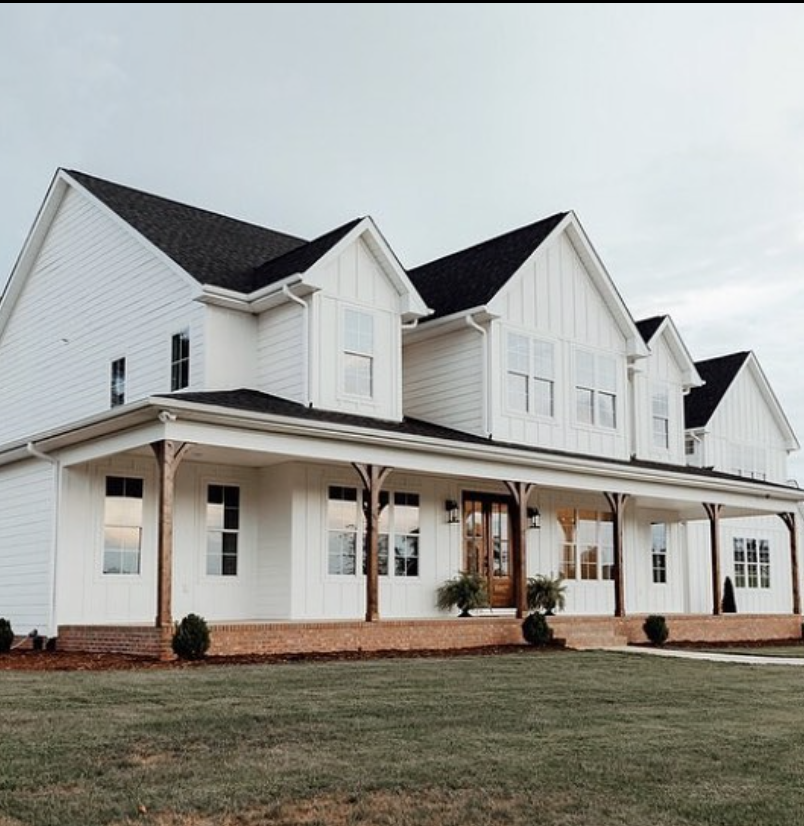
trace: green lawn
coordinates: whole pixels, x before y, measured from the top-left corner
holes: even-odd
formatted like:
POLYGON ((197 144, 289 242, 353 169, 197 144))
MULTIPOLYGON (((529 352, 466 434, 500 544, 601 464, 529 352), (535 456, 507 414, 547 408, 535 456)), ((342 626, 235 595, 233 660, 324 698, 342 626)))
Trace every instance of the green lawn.
POLYGON ((264 824, 433 826, 689 826, 800 826, 804 821, 804 671, 791 668, 766 668, 595 652, 553 653, 443 659, 408 659, 97 673, 0 673, 0 825, 93 826, 110 823, 173 826, 255 826, 264 824))

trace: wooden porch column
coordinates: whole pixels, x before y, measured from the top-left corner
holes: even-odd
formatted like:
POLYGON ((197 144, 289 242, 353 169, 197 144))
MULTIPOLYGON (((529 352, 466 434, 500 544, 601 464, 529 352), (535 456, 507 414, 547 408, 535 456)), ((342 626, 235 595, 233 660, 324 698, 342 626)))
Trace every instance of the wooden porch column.
POLYGON ((710 547, 712 578, 712 585, 713 615, 720 615, 722 611, 722 606, 720 558, 720 533, 719 524, 723 505, 714 503, 702 503, 710 522, 710 547))
POLYGON ((514 599, 517 618, 524 618, 527 614, 527 537, 528 525, 527 508, 530 495, 535 485, 522 482, 505 482, 514 503, 514 519, 515 529, 513 533, 513 550, 514 599))
POLYGON ((393 468, 354 463, 354 467, 361 479, 366 493, 367 501, 364 505, 364 513, 366 517, 367 544, 366 557, 366 622, 373 622, 379 620, 379 578, 378 561, 379 539, 380 493, 387 476, 392 472, 393 468))
POLYGON ((791 574, 792 584, 792 593, 793 613, 797 615, 801 614, 801 607, 799 577, 799 571, 796 526, 796 517, 794 512, 783 512, 778 514, 789 530, 791 574))
POLYGON ((150 443, 157 459, 159 483, 158 555, 157 601, 156 628, 170 628, 172 624, 172 570, 174 493, 176 472, 181 461, 191 444, 166 440, 150 443))
POLYGON ((623 522, 624 508, 630 495, 622 493, 611 493, 605 492, 605 497, 611 510, 613 519, 614 565, 614 617, 624 617, 626 613, 625 607, 623 552, 623 522))

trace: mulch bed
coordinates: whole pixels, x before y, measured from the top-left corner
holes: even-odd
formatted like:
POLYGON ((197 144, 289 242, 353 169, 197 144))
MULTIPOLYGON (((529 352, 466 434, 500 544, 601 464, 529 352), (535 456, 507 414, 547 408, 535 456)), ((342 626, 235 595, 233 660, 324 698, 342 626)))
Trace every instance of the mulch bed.
POLYGON ((249 655, 209 656, 202 660, 193 662, 177 660, 163 661, 151 658, 115 653, 99 654, 57 651, 35 651, 28 649, 17 649, 0 655, 0 671, 95 671, 161 669, 182 669, 227 665, 248 665, 274 663, 344 661, 363 660, 463 657, 468 656, 493 656, 517 653, 540 653, 559 650, 555 648, 540 649, 525 645, 512 645, 452 650, 391 651, 320 653, 276 655, 255 654, 249 655))

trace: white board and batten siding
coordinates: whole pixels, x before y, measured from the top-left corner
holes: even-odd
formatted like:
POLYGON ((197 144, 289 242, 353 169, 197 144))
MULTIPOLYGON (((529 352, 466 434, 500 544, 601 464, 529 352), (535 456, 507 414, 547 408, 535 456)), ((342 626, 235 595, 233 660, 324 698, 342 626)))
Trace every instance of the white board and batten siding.
POLYGON ((650 343, 651 353, 647 358, 640 361, 632 379, 634 386, 634 414, 633 419, 634 441, 634 451, 638 458, 674 464, 685 464, 684 443, 684 398, 682 373, 674 355, 667 343, 665 334, 654 336, 650 343), (657 445, 653 437, 653 394, 658 388, 667 392, 669 447, 657 445))
POLYGON ((313 333, 311 368, 311 399, 315 407, 398 421, 402 416, 402 383, 400 294, 363 241, 358 238, 330 261, 321 265, 309 279, 321 289, 311 297, 310 322, 313 333), (373 322, 373 385, 371 398, 347 395, 343 385, 342 355, 344 348, 344 318, 347 308, 372 316, 373 322))
POLYGON ((110 366, 113 359, 126 358, 126 402, 170 390, 171 336, 188 327, 191 335, 190 388, 201 389, 203 380, 203 307, 191 300, 191 286, 83 194, 70 188, 64 197, 0 341, 0 444, 105 411, 110 407, 110 366))
POLYGON ((0 534, 3 543, 0 552, 0 617, 8 618, 16 635, 25 635, 35 628, 43 635, 51 634, 50 622, 52 593, 52 561, 53 557, 55 506, 54 467, 48 462, 32 459, 0 468, 0 534))
POLYGON ((494 299, 494 310, 501 316, 491 324, 491 363, 492 433, 495 439, 567 451, 619 458, 628 458, 630 417, 625 337, 569 239, 563 233, 538 250, 494 299), (551 418, 513 412, 508 408, 506 391, 507 335, 511 331, 553 344, 555 377, 554 390, 555 415, 551 418), (589 426, 577 421, 575 402, 575 357, 578 350, 614 358, 616 365, 616 429, 589 426))
POLYGON ((787 478, 787 454, 785 439, 762 391, 747 364, 737 376, 707 425, 704 448, 706 464, 728 473, 735 471, 735 446, 752 448, 760 453, 764 459, 767 482, 785 483, 787 478))
POLYGON ((476 435, 484 435, 483 360, 483 345, 481 335, 469 326, 405 345, 403 349, 405 414, 476 435))

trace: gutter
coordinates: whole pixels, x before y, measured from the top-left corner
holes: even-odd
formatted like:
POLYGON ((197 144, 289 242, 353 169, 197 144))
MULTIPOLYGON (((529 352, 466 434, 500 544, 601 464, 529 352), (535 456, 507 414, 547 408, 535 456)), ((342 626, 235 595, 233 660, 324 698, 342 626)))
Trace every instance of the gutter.
POLYGON ((289 284, 283 284, 281 291, 288 299, 302 307, 303 315, 303 353, 304 375, 304 386, 303 401, 306 407, 311 404, 311 387, 310 374, 311 370, 310 355, 311 347, 310 338, 309 307, 308 303, 294 294, 291 290, 289 284))
POLYGON ((480 326, 474 319, 473 315, 469 314, 465 318, 466 325, 482 335, 482 351, 481 390, 483 399, 482 418, 482 427, 483 435, 489 438, 491 437, 490 426, 490 413, 489 362, 489 343, 488 332, 485 328, 480 326))

